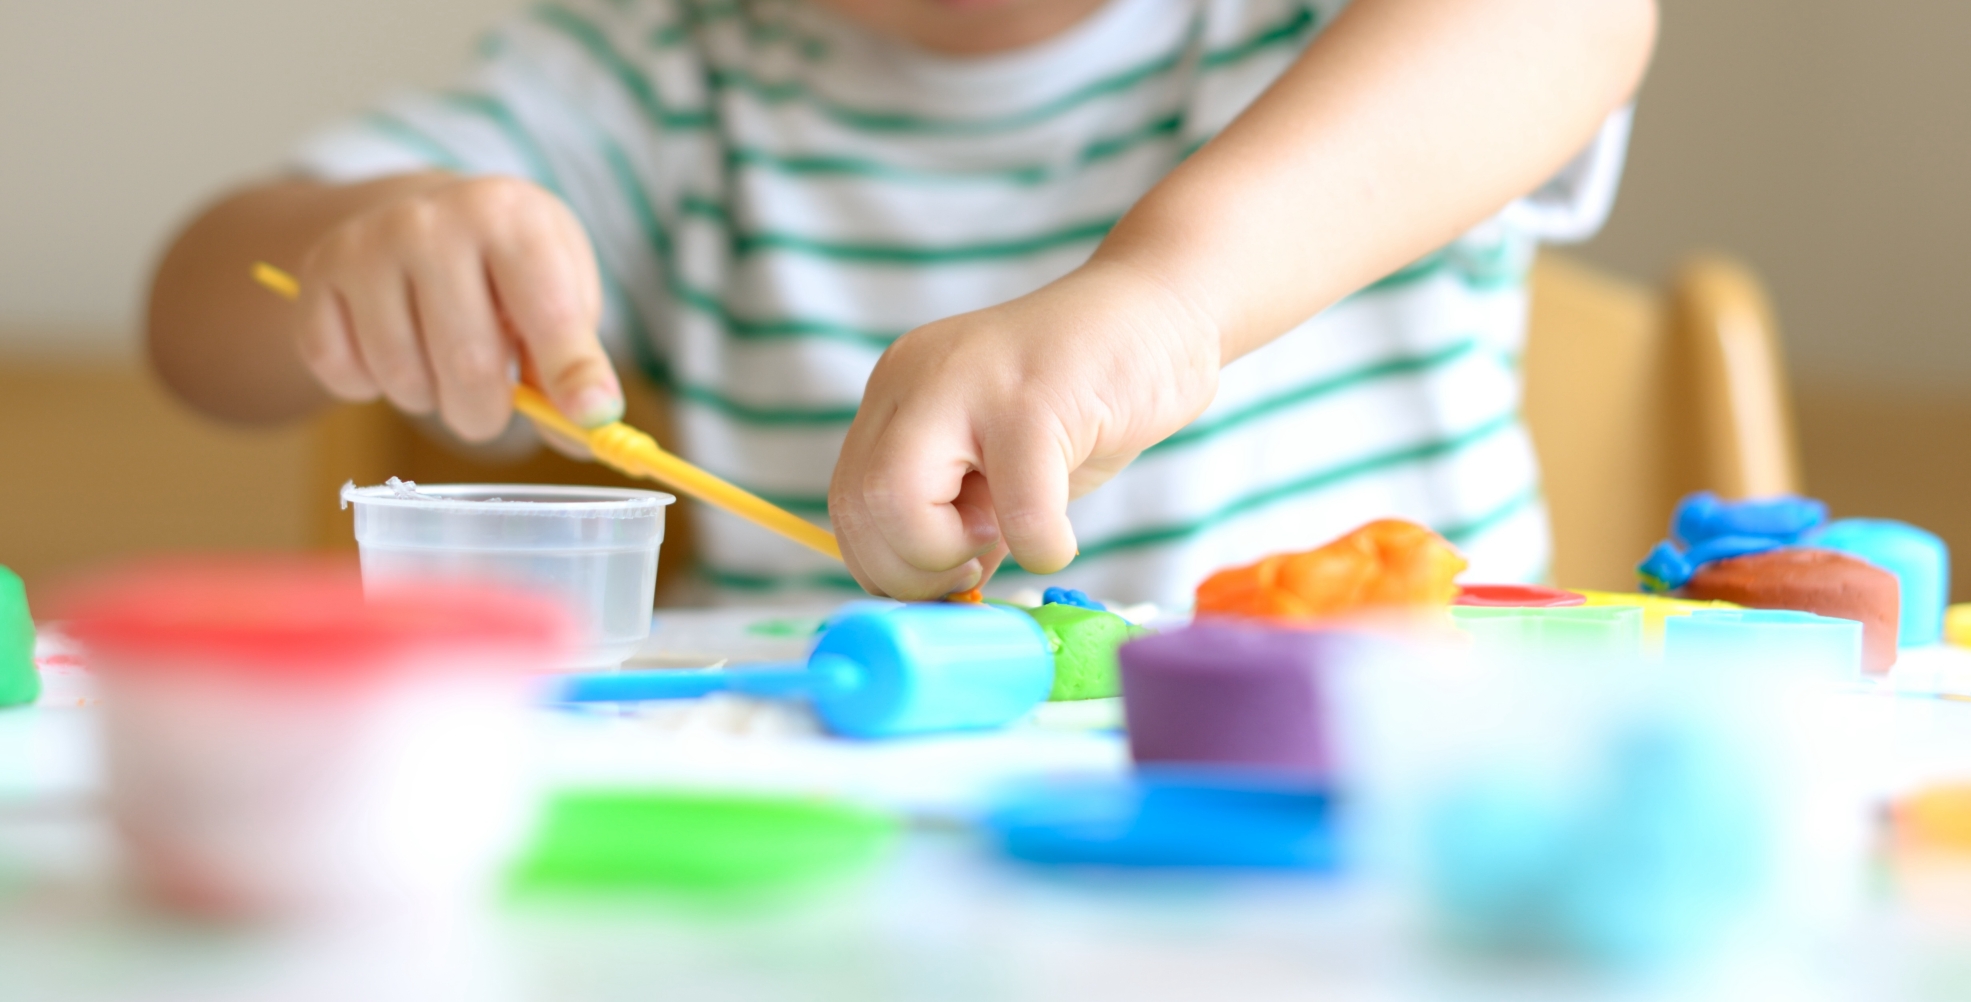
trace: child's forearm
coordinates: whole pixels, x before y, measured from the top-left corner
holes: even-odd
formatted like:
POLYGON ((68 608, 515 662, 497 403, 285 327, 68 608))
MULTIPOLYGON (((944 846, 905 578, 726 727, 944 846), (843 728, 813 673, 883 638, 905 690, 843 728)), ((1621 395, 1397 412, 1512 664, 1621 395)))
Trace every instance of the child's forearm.
POLYGON ((1276 337, 1339 299, 1445 243, 1549 177, 1586 144, 1602 120, 1637 87, 1655 36, 1654 0, 1356 0, 1287 73, 1225 130, 1142 199, 1097 251, 1095 262, 1127 266, 1168 287, 1214 327, 1222 361, 1230 361, 1276 337))
POLYGON ((158 266, 149 295, 146 338, 153 369, 183 399, 214 417, 249 423, 273 422, 302 416, 323 406, 330 398, 302 361, 289 335, 293 307, 250 281, 251 263, 262 259, 293 272, 311 244, 339 223, 377 205, 441 182, 448 174, 414 174, 361 185, 333 186, 302 180, 282 180, 239 191, 205 210, 176 237, 158 266))

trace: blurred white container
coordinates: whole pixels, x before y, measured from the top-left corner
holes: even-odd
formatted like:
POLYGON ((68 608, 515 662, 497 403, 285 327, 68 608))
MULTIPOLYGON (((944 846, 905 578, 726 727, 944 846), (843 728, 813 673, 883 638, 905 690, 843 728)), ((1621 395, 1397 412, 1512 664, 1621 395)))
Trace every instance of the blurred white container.
POLYGON ((151 899, 177 911, 236 919, 333 920, 468 914, 484 900, 528 829, 540 798, 526 771, 526 671, 544 659, 564 656, 572 629, 557 604, 521 591, 450 582, 365 588, 350 565, 231 560, 147 565, 111 575, 73 593, 63 612, 101 684, 109 808, 134 877, 151 899))
POLYGON ((365 583, 411 578, 453 578, 503 582, 539 591, 562 601, 575 620, 579 632, 570 658, 555 667, 586 670, 616 668, 638 649, 649 633, 665 510, 676 498, 661 492, 599 487, 498 484, 417 485, 393 482, 373 487, 343 486, 343 505, 355 505, 354 523, 365 583))

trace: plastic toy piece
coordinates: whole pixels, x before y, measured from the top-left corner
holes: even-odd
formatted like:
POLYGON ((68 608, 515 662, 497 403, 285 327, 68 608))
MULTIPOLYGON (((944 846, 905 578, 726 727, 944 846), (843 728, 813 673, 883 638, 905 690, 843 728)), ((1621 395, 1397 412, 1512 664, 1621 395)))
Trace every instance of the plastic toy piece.
POLYGON ((981 586, 964 591, 950 593, 943 598, 943 602, 962 604, 980 604, 985 602, 981 586))
POLYGON ((1829 680, 1839 682, 1857 680, 1863 671, 1864 627, 1857 621, 1792 610, 1699 610, 1666 624, 1665 658, 1680 661, 1711 661, 1721 666, 1754 661, 1784 666, 1788 672, 1817 674, 1829 680))
POLYGON ((1928 787, 1901 799, 1893 805, 1890 815, 1897 842, 1914 848, 1936 849, 1958 854, 1971 854, 1971 784, 1958 783, 1928 787))
MULTIPOLYGON (((598 462, 631 476, 655 480, 697 500, 729 512, 840 561, 841 551, 832 533, 703 470, 660 447, 651 436, 619 421, 593 429, 583 428, 563 416, 546 397, 525 384, 514 386, 513 406, 538 425, 586 445, 598 462)), ((301 289, 295 277, 265 262, 255 262, 251 277, 265 288, 290 300, 298 299, 301 289)))
POLYGON ((1586 602, 1584 596, 1576 592, 1536 585, 1512 584, 1467 584, 1459 587, 1457 595, 1452 604, 1456 606, 1485 607, 1514 607, 1523 608, 1580 606, 1586 602))
POLYGON ((1454 606, 1450 612, 1457 626, 1473 636, 1480 655, 1524 656, 1596 655, 1614 657, 1632 657, 1641 650, 1643 613, 1638 607, 1590 606, 1513 608, 1454 606))
POLYGON ((718 896, 774 891, 856 872, 879 860, 894 842, 898 827, 893 819, 860 807, 816 799, 716 792, 656 791, 570 791, 550 798, 541 826, 513 878, 520 889, 648 889, 718 896))
POLYGON ((1150 632, 1109 611, 1071 604, 1054 603, 1023 611, 1040 625, 1054 654, 1054 675, 1049 700, 1066 701, 1112 697, 1121 693, 1116 650, 1125 642, 1150 632))
POLYGON ((1643 614, 1642 635, 1644 652, 1652 654, 1661 652, 1666 621, 1673 617, 1686 616, 1700 609, 1716 609, 1729 610, 1742 608, 1732 603, 1719 601, 1703 601, 1640 593, 1621 593, 1580 590, 1587 606, 1594 607, 1614 606, 1640 608, 1643 614))
POLYGON ((1096 610, 1106 610, 1106 606, 1094 600, 1081 590, 1056 587, 1049 587, 1043 591, 1042 604, 1062 604, 1096 610))
POLYGON ((1907 523, 1883 519, 1842 519, 1817 530, 1806 541, 1812 546, 1848 553, 1891 572, 1897 579, 1900 594, 1898 644, 1904 648, 1939 643, 1943 634, 1943 619, 1950 579, 1948 549, 1944 541, 1932 533, 1907 523))
POLYGON ((738 691, 767 697, 810 697, 822 722, 833 733, 859 739, 1002 727, 1020 719, 1046 700, 1053 684, 1054 658, 1042 629, 1029 615, 978 605, 921 602, 892 609, 861 612, 834 620, 821 636, 805 665, 782 664, 696 671, 652 670, 567 676, 557 680, 557 702, 628 701, 693 698, 717 691, 738 691))
POLYGON ((1894 574, 1867 562, 1829 549, 1787 548, 1717 562, 1700 569, 1682 591, 1690 598, 1723 600, 1754 609, 1791 609, 1858 621, 1863 625, 1864 669, 1872 675, 1887 671, 1896 661, 1898 626, 1898 588, 1894 574))
POLYGON ((1371 522, 1313 551, 1272 555, 1254 564, 1222 570, 1208 577, 1196 590, 1196 612, 1201 616, 1236 616, 1302 621, 1374 607, 1443 606, 1457 595, 1453 579, 1468 565, 1451 545, 1429 529, 1407 521, 1388 519, 1371 522))
POLYGON ((1422 816, 1423 886, 1434 913, 1455 942, 1520 958, 1549 954, 1635 971, 1675 963, 1707 948, 1755 906, 1770 868, 1774 819, 1748 759, 1719 734, 1673 718, 1630 720, 1579 751, 1567 774, 1582 777, 1573 784, 1555 784, 1495 767, 1476 766, 1432 793, 1422 816))
POLYGON ((1944 629, 1946 641, 1954 646, 1971 647, 1971 603, 1961 603, 1950 606, 1946 611, 1944 629))
POLYGON ((1326 780, 1331 768, 1321 675, 1358 650, 1363 638, 1338 632, 1266 628, 1257 624, 1207 621, 1187 628, 1141 638, 1123 645, 1119 650, 1126 721, 1132 756, 1136 762, 1250 768, 1313 782, 1326 780))
POLYGON ((1155 769, 1139 771, 1133 779, 1058 781, 1015 789, 995 806, 986 819, 1007 856, 1039 864, 1140 867, 1251 868, 1331 871, 1337 864, 1332 799, 1320 790, 1280 784, 1267 777, 1231 772, 1201 772, 1155 769))
POLYGON ((23 584, 19 576, 4 566, 0 566, 0 707, 32 704, 40 696, 41 684, 34 661, 35 627, 29 611, 23 584))

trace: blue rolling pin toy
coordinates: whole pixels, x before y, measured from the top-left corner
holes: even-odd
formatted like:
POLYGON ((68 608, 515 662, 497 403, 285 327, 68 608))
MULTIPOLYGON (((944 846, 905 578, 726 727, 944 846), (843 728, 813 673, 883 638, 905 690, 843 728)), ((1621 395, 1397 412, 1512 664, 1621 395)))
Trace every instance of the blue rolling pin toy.
POLYGON ((809 698, 825 727, 834 734, 858 738, 878 738, 1004 726, 1022 717, 1046 700, 1053 682, 1054 658, 1042 630, 1031 616, 981 605, 924 603, 854 613, 832 622, 821 636, 805 664, 788 663, 701 670, 639 670, 566 676, 552 698, 557 702, 612 702, 696 698, 719 690, 781 698, 809 698))

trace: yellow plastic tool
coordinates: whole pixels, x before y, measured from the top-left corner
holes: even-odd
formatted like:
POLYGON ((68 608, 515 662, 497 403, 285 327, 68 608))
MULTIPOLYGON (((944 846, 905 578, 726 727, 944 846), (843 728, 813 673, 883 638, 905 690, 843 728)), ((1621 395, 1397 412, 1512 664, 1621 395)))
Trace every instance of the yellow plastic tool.
MULTIPOLYGON (((585 444, 598 461, 625 474, 657 481, 685 495, 741 517, 840 561, 840 547, 833 534, 662 449, 651 436, 619 421, 588 430, 565 418, 541 392, 523 384, 514 387, 514 407, 541 427, 585 444)), ((262 261, 254 265, 252 273, 256 282, 288 299, 297 299, 300 289, 295 277, 262 261)))

